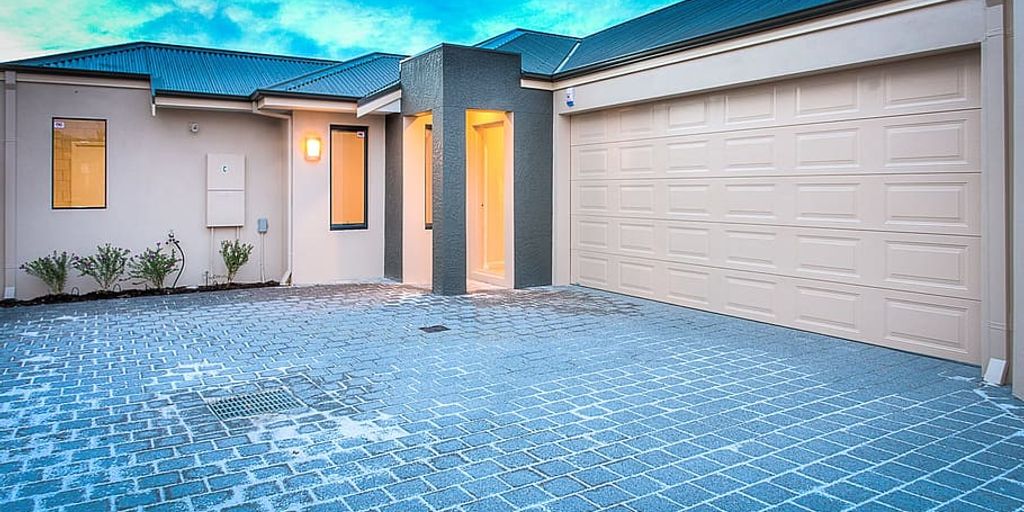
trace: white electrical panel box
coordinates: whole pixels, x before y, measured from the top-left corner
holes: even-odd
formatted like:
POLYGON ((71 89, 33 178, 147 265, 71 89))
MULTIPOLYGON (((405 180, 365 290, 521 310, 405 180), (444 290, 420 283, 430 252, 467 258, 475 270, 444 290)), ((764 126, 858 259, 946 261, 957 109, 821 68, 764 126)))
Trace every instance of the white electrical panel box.
POLYGON ((207 154, 207 227, 239 227, 244 225, 245 213, 245 189, 246 183, 245 156, 238 154, 212 154, 207 154))

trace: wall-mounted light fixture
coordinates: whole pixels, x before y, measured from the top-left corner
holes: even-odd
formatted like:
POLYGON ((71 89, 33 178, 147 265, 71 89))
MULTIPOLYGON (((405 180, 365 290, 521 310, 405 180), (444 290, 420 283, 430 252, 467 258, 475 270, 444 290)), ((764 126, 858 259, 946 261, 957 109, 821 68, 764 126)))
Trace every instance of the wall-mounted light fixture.
POLYGON ((320 160, 322 151, 322 142, 320 138, 316 137, 306 137, 304 144, 304 152, 305 160, 315 162, 320 160))

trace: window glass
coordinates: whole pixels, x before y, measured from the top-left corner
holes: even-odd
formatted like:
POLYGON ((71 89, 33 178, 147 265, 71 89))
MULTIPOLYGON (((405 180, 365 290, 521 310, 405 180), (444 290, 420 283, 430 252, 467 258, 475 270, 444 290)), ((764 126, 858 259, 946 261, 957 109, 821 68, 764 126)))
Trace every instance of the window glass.
POLYGON ((425 224, 427 229, 432 229, 433 212, 432 189, 432 125, 426 125, 425 136, 424 156, 425 168, 425 193, 424 197, 425 211, 425 224))
POLYGON ((366 128, 332 127, 331 132, 330 178, 331 198, 330 224, 332 229, 366 228, 366 176, 367 172, 366 151, 366 128))
POLYGON ((104 208, 106 204, 106 121, 54 118, 52 129, 52 208, 104 208))

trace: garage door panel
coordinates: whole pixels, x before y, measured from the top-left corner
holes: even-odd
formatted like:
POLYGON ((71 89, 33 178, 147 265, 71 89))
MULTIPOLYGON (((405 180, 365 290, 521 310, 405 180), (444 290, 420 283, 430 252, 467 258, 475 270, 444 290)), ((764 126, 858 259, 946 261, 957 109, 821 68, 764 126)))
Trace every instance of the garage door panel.
POLYGON ((727 180, 577 180, 572 187, 572 215, 583 215, 756 224, 965 235, 980 235, 980 174, 949 175, 899 175, 797 178, 738 178, 727 180))
POLYGON ((968 361, 976 361, 979 304, 975 302, 956 303, 948 301, 922 300, 918 297, 887 297, 884 303, 884 339, 911 351, 932 354, 956 354, 961 357, 947 356, 948 358, 968 361))
POLYGON ((969 134, 977 133, 977 115, 966 115, 962 118, 954 113, 931 116, 921 116, 901 122, 888 123, 884 127, 884 168, 891 170, 907 167, 926 167, 934 173, 938 168, 970 164, 972 169, 979 169, 979 162, 977 153, 967 154, 971 149, 978 147, 969 140, 969 134))
POLYGON ((724 110, 724 126, 744 125, 757 121, 776 121, 778 86, 774 85, 764 85, 744 88, 722 94, 724 110))
POLYGON ((793 277, 971 299, 980 298, 980 279, 976 270, 980 264, 980 237, 803 228, 797 227, 606 218, 579 216, 573 218, 573 247, 592 254, 620 255, 673 263, 679 263, 755 272, 783 277, 793 277))
POLYGON ((907 108, 926 108, 930 109, 951 108, 970 108, 980 106, 977 60, 974 52, 957 55, 909 61, 896 66, 888 66, 880 68, 882 83, 882 104, 889 111, 902 111, 907 108))
POLYGON ((839 291, 827 286, 795 285, 794 325, 814 330, 826 329, 832 331, 839 331, 852 336, 864 335, 862 328, 863 295, 856 293, 845 291, 839 291))
POLYGON ((798 131, 795 135, 795 170, 804 172, 809 171, 835 171, 840 172, 856 170, 861 168, 861 152, 860 129, 855 127, 836 128, 832 127, 824 127, 820 130, 798 131))
POLYGON ((976 51, 913 60, 888 66, 878 66, 792 79, 778 82, 633 106, 626 108, 575 115, 570 138, 572 145, 630 140, 651 137, 697 134, 742 129, 829 122, 980 108, 980 60, 976 51))
POLYGON ((862 341, 959 361, 976 362, 980 332, 977 328, 980 305, 979 301, 796 278, 781 278, 743 271, 645 260, 618 255, 593 254, 581 252, 573 256, 585 262, 599 261, 601 268, 614 269, 615 282, 598 281, 574 268, 573 277, 579 284, 775 324, 862 341), (625 287, 619 284, 620 275, 629 281, 625 287))
POLYGON ((981 253, 979 65, 976 51, 788 80, 574 116, 571 131, 570 223, 572 280, 582 285, 963 361, 978 363, 981 253))
POLYGON ((889 118, 725 132, 686 136, 662 137, 637 141, 577 146, 571 149, 571 175, 573 179, 693 178, 711 178, 741 176, 783 177, 788 176, 980 172, 979 132, 980 116, 979 111, 958 111, 889 118))

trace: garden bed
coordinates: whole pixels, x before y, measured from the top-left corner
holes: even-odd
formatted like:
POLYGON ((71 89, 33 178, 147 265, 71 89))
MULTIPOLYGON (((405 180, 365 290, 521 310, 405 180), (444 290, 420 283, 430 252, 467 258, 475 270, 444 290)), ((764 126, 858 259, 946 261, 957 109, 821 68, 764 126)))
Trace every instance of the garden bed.
POLYGON ((193 293, 271 287, 279 286, 277 280, 257 283, 239 283, 157 289, 129 289, 118 291, 96 291, 83 294, 68 294, 48 295, 26 300, 8 299, 0 300, 0 307, 7 308, 12 307, 68 303, 97 300, 151 296, 175 295, 193 293))

